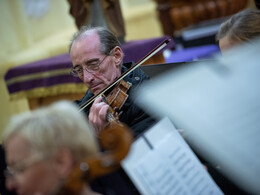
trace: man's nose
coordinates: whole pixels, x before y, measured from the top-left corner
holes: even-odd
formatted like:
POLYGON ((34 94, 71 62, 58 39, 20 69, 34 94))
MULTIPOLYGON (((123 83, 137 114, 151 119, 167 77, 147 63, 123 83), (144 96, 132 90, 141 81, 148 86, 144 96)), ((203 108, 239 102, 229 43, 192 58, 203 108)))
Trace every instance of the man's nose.
POLYGON ((83 82, 85 83, 89 83, 94 80, 94 78, 93 74, 88 72, 87 70, 83 69, 83 82))

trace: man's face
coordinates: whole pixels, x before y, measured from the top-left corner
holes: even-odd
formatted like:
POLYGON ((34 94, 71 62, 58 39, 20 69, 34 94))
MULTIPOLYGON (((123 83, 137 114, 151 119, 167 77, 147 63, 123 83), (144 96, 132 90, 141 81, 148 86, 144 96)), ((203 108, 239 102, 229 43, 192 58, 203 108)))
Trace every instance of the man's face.
POLYGON ((32 195, 37 193, 41 193, 42 195, 49 194, 56 186, 59 179, 57 175, 58 175, 54 168, 53 163, 50 159, 44 159, 42 158, 30 149, 30 146, 26 139, 20 134, 16 134, 11 137, 8 140, 5 147, 8 167, 9 173, 10 174, 7 178, 6 185, 9 190, 15 190, 18 195, 32 195))
POLYGON ((86 85, 91 92, 96 95, 105 88, 109 85, 117 78, 121 75, 120 64, 123 58, 123 53, 120 47, 115 47, 112 52, 108 57, 100 52, 100 45, 99 36, 95 33, 89 35, 83 39, 74 41, 73 46, 72 44, 70 55, 74 68, 79 69, 83 69, 82 75, 78 77, 86 84, 86 85), (90 73, 86 69, 87 66, 91 66, 92 62, 93 63, 99 64, 98 69, 95 71, 90 73))

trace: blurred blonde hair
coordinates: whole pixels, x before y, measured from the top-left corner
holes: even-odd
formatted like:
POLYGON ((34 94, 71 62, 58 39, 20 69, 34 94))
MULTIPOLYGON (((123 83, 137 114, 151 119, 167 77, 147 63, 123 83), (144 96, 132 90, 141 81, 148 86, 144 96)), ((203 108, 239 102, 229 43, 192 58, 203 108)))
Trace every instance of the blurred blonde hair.
POLYGON ((70 150, 75 162, 79 162, 85 158, 98 152, 98 146, 91 127, 87 122, 86 118, 83 114, 79 112, 77 107, 72 102, 62 101, 61 102, 55 103, 47 107, 45 107, 29 112, 27 112, 14 116, 5 130, 3 134, 3 143, 6 144, 10 138, 16 134, 22 135, 29 143, 33 151, 45 157, 49 157, 57 153, 60 149, 65 148, 70 150))
POLYGON ((228 37, 231 41, 238 42, 250 42, 251 40, 256 38, 260 36, 260 10, 246 9, 235 14, 228 19, 228 20, 221 24, 220 28, 216 36, 216 40, 218 41, 224 37, 228 37))

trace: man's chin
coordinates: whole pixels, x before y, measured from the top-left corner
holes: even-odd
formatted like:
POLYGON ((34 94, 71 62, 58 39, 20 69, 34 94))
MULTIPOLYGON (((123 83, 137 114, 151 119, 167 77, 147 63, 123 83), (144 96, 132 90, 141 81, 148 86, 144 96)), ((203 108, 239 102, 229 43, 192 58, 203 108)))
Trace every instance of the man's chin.
POLYGON ((96 95, 102 91, 102 89, 98 88, 94 88, 89 90, 94 94, 95 95, 96 95))
POLYGON ((95 95, 99 94, 102 90, 106 88, 107 86, 103 84, 98 84, 100 85, 97 85, 93 87, 90 88, 90 91, 95 95))

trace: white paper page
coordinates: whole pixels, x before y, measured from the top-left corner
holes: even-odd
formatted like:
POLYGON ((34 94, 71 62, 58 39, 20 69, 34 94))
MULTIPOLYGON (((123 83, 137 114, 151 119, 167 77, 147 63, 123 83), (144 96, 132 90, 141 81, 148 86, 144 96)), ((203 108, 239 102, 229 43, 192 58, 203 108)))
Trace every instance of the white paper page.
POLYGON ((143 158, 144 155, 148 153, 151 149, 144 138, 143 137, 139 137, 131 146, 131 149, 128 155, 127 156, 121 163, 122 168, 124 169, 128 176, 132 181, 135 185, 139 192, 145 192, 147 189, 145 185, 142 185, 142 181, 141 178, 132 171, 135 164, 138 160, 143 158), (141 185, 138 185, 139 184, 141 185))
MULTIPOLYGON (((169 118, 165 117, 164 118, 160 120, 160 121, 147 131, 144 133, 144 137, 145 137, 152 147, 154 147, 160 143, 165 137, 169 136, 174 133, 177 134, 176 136, 178 136, 178 133, 177 130, 170 120, 169 118)), ((182 140, 185 142, 181 137, 180 140, 182 140)))
POLYGON ((260 149, 260 92, 259 88, 260 78, 260 42, 253 47, 244 47, 230 53, 223 57, 217 58, 215 62, 208 64, 200 62, 166 74, 149 85, 145 85, 138 93, 140 101, 140 105, 155 111, 163 116, 167 115, 180 128, 189 133, 189 143, 200 152, 208 157, 213 162, 218 164, 223 172, 239 186, 252 193, 260 194, 260 149), (160 94, 160 99, 157 98, 158 94, 160 94))
POLYGON ((219 188, 214 182, 197 158, 172 124, 168 118, 164 118, 147 132, 145 134, 146 140, 150 141, 149 145, 152 145, 152 149, 146 152, 141 156, 137 154, 133 156, 133 153, 140 153, 138 151, 144 142, 145 139, 141 138, 135 142, 130 154, 123 162, 122 165, 136 186, 140 193, 145 195, 174 194, 223 194, 219 188), (160 135, 160 129, 162 130, 160 135))

